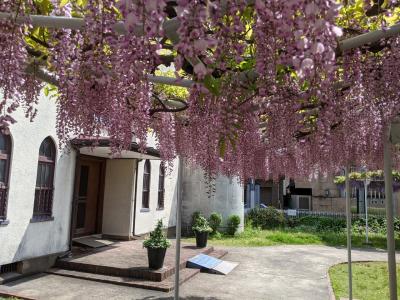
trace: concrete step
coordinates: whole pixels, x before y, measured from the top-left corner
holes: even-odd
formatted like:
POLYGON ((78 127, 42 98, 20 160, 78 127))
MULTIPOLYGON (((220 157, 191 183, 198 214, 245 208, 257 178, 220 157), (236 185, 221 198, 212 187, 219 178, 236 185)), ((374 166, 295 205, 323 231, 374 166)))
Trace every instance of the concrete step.
POLYGON ((6 272, 8 273, 4 273, 0 274, 0 285, 13 281, 17 280, 23 277, 24 277, 24 275, 20 273, 14 272, 6 272))
MULTIPOLYGON (((133 278, 127 277, 122 277, 89 273, 77 271, 61 269, 57 268, 52 268, 48 270, 47 269, 47 273, 56 275, 88 280, 105 283, 120 285, 159 291, 166 292, 173 290, 174 286, 174 276, 171 276, 164 280, 160 282, 153 281, 133 278)), ((180 284, 185 282, 200 272, 200 270, 194 269, 185 268, 180 271, 180 284)))
MULTIPOLYGON (((147 254, 146 250, 140 249, 141 255, 132 255, 132 249, 126 249, 119 251, 108 250, 105 246, 106 251, 100 251, 91 253, 87 253, 73 257, 60 259, 56 261, 55 267, 66 270, 112 276, 134 278, 138 279, 156 281, 161 282, 172 276, 175 272, 175 263, 174 252, 167 253, 164 263, 164 267, 160 269, 156 270, 149 269, 147 263, 147 254), (102 255, 100 259, 95 258, 99 255, 102 255)), ((208 247, 199 249, 191 245, 186 245, 181 252, 180 269, 185 269, 188 259, 200 253, 209 254, 216 250, 212 247, 208 247)), ((218 250, 214 255, 222 255, 218 250)))

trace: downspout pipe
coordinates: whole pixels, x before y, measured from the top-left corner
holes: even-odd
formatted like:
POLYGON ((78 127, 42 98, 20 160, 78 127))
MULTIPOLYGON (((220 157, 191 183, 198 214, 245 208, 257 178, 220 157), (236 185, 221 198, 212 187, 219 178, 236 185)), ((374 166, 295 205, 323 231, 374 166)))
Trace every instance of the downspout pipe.
POLYGON ((75 225, 76 220, 75 220, 77 205, 77 193, 78 183, 77 183, 79 168, 78 169, 80 158, 80 151, 79 147, 74 147, 76 146, 71 145, 72 149, 75 150, 75 166, 73 182, 72 200, 71 203, 71 216, 70 220, 69 237, 69 241, 68 250, 66 254, 63 256, 68 256, 71 254, 72 248, 73 232, 75 225))
POLYGON ((136 216, 137 198, 137 191, 138 173, 139 163, 140 159, 136 159, 136 164, 135 179, 135 183, 134 187, 135 191, 134 198, 134 207, 133 218, 133 222, 132 235, 135 236, 135 231, 136 225, 135 227, 136 221, 136 216))

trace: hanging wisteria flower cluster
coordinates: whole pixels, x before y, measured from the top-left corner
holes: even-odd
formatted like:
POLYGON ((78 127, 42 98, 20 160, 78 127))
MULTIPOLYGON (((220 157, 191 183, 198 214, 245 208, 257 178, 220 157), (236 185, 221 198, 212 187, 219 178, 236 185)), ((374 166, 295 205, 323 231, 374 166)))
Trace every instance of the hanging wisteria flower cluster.
MULTIPOLYGON (((71 17, 72 11, 83 18, 84 26, 80 29, 50 29, 47 66, 58 81, 58 109, 57 130, 63 144, 77 136, 110 138, 115 155, 130 146, 133 136, 139 139, 143 150, 150 130, 156 135, 162 159, 171 162, 178 154, 189 163, 202 167, 211 177, 220 174, 238 176, 242 179, 314 175, 318 172, 334 172, 348 164, 366 165, 373 168, 382 166, 382 142, 386 126, 400 112, 399 97, 399 38, 384 41, 379 50, 374 52, 363 48, 340 53, 338 43, 343 31, 336 24, 341 10, 336 0, 258 0, 254 1, 198 0, 88 0, 86 5, 76 9, 76 3, 54 2, 48 14, 71 17), (183 76, 196 82, 189 90, 186 110, 171 112, 157 93, 148 76, 156 71, 162 63, 172 66, 179 81, 183 76)), ((25 47, 26 38, 32 34, 28 20, 23 24, 12 17, 0 23, 0 53, 1 127, 6 129, 13 120, 9 113, 21 104, 27 107, 27 114, 34 116, 34 108, 41 86, 34 77, 26 75, 26 65, 32 61, 25 47)), ((0 12, 11 12, 22 16, 35 11, 28 1, 20 1, 25 5, 6 0, 0 4, 0 12)))
POLYGON ((25 73, 29 60, 27 50, 25 46, 24 37, 26 30, 25 25, 20 25, 16 24, 15 19, 24 16, 26 11, 29 11, 33 5, 31 1, 19 1, 5 0, 0 3, 0 12, 13 12, 12 16, 8 19, 4 20, 0 20, 0 111, 0 126, 3 131, 7 131, 9 125, 15 123, 15 121, 11 114, 20 106, 23 106, 26 116, 32 120, 36 114, 35 103, 36 105, 41 86, 40 82, 32 75, 25 73))

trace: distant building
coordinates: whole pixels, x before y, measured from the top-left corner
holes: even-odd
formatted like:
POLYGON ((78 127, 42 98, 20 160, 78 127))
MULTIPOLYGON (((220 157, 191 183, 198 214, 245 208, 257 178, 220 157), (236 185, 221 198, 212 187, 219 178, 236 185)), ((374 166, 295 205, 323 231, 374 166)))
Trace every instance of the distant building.
MULTIPOLYGON (((255 207, 260 207, 271 206, 281 209, 292 209, 309 211, 332 212, 344 213, 346 209, 346 203, 344 190, 343 186, 334 183, 334 176, 328 176, 310 180, 306 179, 282 179, 278 182, 258 180, 250 180, 245 189, 245 210, 255 207)), ((377 184, 371 184, 368 188, 368 193, 367 197, 369 210, 373 213, 383 215, 385 214, 385 196, 383 188, 377 188, 377 184)), ((360 187, 355 186, 351 188, 352 213, 365 213, 364 187, 360 183, 360 187)), ((400 216, 400 208, 398 204, 400 197, 400 193, 395 190, 394 194, 395 210, 400 216)))

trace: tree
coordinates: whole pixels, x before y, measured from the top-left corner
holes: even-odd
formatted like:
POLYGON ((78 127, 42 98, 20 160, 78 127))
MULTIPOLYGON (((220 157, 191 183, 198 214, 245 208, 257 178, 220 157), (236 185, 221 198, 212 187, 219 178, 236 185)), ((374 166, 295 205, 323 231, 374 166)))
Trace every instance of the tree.
POLYGON ((35 106, 42 84, 38 79, 45 79, 58 87, 48 86, 46 90, 56 92, 59 115, 57 130, 63 143, 80 132, 89 136, 98 136, 106 129, 116 152, 129 147, 133 131, 144 145, 149 127, 156 133, 163 159, 170 161, 178 154, 213 174, 238 175, 242 178, 310 174, 316 170, 331 172, 349 162, 366 165, 373 169, 380 167, 383 129, 399 112, 399 40, 396 36, 360 49, 341 51, 341 39, 398 23, 399 9, 395 1, 358 1, 339 6, 335 0, 307 1, 242 0, 228 1, 86 0, 33 0, 19 1, 3 0, 0 7, 3 13, 0 30, 0 88, 4 91, 1 122, 3 129, 13 122, 11 113, 18 106, 24 106, 29 117, 35 117, 35 106), (196 83, 190 87, 188 96, 181 90, 161 87, 150 82, 149 75, 174 72, 178 80, 191 79, 196 83), (63 29, 50 20, 46 26, 26 17, 30 15, 77 17, 66 21, 63 29))

